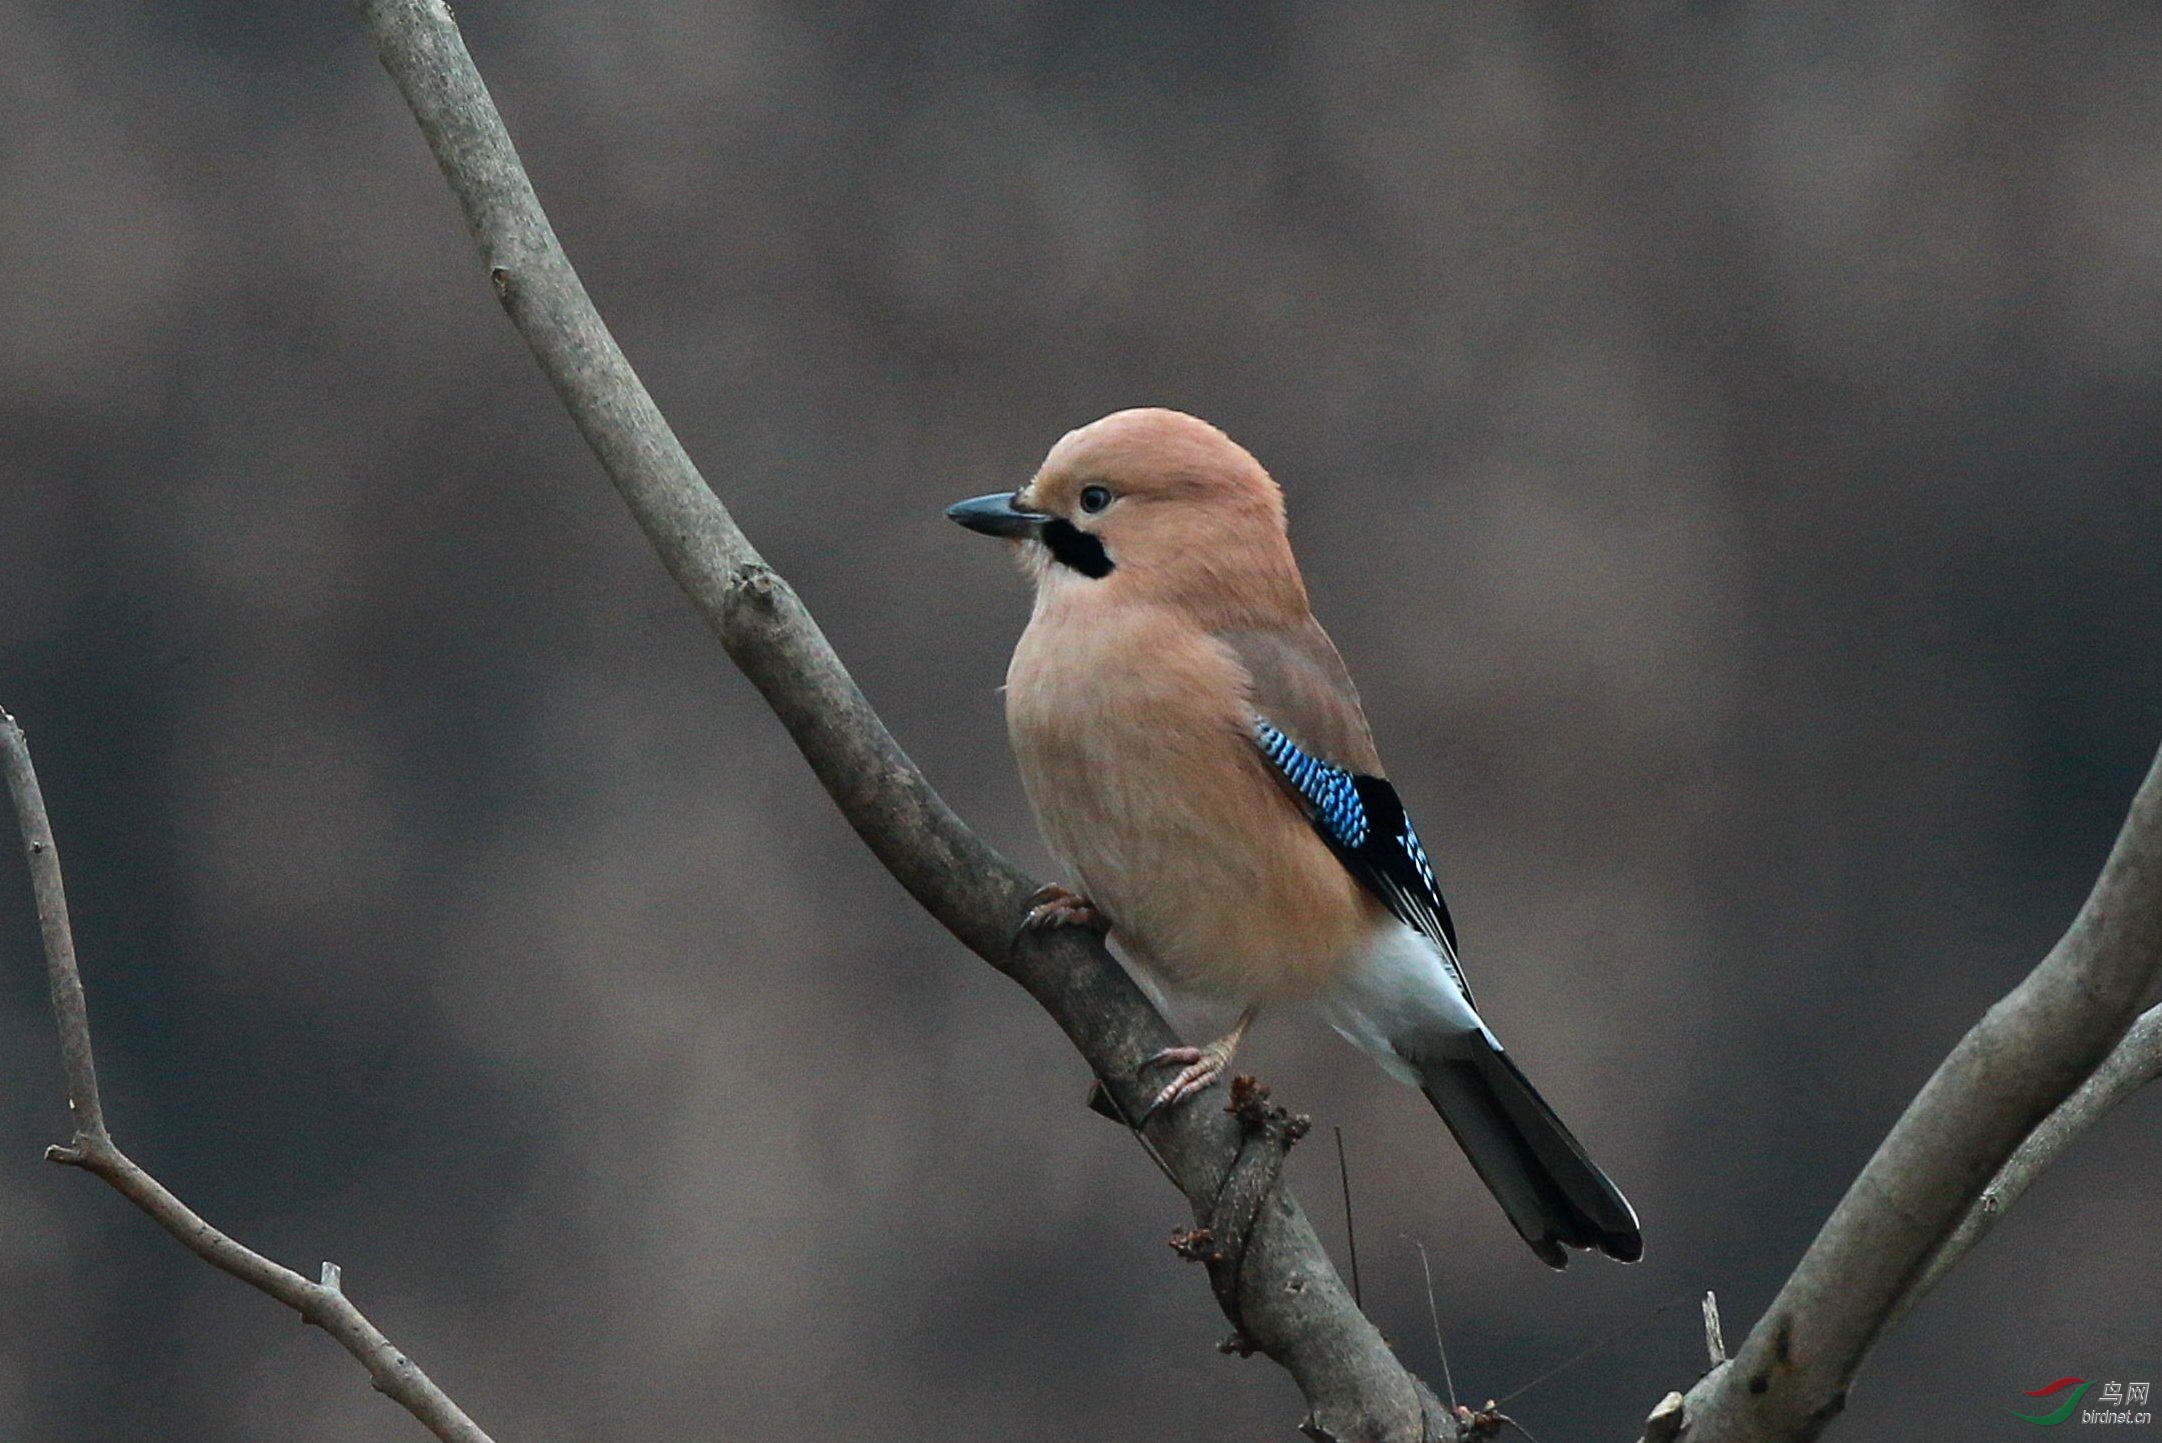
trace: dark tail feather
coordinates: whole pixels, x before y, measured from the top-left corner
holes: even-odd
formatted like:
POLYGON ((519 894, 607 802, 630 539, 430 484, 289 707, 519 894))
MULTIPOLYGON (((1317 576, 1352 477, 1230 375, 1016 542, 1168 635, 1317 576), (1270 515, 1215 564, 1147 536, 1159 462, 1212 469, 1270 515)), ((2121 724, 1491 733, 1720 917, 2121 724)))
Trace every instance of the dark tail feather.
POLYGON ((1423 1090, 1515 1227, 1541 1259, 1557 1269, 1567 1265, 1566 1247, 1598 1250, 1622 1262, 1635 1262, 1642 1254, 1641 1236, 1634 1211, 1506 1054, 1481 1033, 1451 1039, 1458 1056, 1417 1061, 1423 1090))

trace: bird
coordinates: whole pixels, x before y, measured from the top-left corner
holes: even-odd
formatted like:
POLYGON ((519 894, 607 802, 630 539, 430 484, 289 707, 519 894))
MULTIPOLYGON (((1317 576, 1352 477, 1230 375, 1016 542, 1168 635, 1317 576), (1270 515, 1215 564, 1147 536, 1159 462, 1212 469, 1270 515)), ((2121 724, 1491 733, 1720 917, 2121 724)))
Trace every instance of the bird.
POLYGON ((1643 1247, 1635 1210, 1522 1073, 1477 1009, 1458 957, 1457 932, 1426 852, 1380 760, 1355 687, 1335 646, 1314 616, 1290 543, 1282 490, 1251 454, 1217 427, 1180 411, 1152 407, 1118 411, 1063 435, 1024 486, 955 503, 945 514, 968 529, 1009 541, 1033 590, 1033 610, 1012 655, 1003 692, 1009 735, 1025 793, 1047 848, 1071 881, 1038 892, 1022 927, 1092 927, 1142 977, 1177 995, 1240 1007, 1231 1033, 1202 1047, 1171 1047, 1148 1062, 1173 1071, 1139 1120, 1185 1103, 1219 1080, 1257 1014, 1305 1003, 1395 1079, 1421 1088, 1518 1234, 1546 1264, 1564 1268, 1571 1248, 1635 1262, 1643 1247))

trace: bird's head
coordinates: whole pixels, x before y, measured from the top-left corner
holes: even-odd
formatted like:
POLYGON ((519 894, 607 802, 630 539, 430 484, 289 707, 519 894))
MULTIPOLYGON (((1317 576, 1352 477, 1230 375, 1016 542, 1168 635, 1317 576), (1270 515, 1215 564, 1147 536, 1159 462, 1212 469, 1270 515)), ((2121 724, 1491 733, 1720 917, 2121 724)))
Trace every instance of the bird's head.
POLYGON ((1040 592, 1158 600, 1239 612, 1306 604, 1289 548, 1281 490, 1251 454, 1209 423, 1175 410, 1144 408, 1117 412, 1062 436, 1026 486, 954 504, 946 514, 965 528, 1017 542, 1022 563, 1040 592))

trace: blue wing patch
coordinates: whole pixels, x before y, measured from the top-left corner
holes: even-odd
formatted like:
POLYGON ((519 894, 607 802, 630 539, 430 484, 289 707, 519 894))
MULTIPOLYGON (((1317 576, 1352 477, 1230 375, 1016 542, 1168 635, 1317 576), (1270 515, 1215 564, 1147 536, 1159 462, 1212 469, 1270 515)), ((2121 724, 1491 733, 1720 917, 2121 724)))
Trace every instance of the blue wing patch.
POLYGON ((1255 718, 1255 742, 1283 782, 1303 805, 1311 824, 1348 870, 1401 920, 1438 943, 1460 986, 1464 985, 1456 959, 1456 932, 1429 860, 1392 786, 1383 778, 1354 773, 1308 754, 1268 720, 1255 718))
POLYGON ((1256 722, 1257 737, 1266 756, 1307 805, 1316 826, 1333 845, 1348 849, 1364 847, 1372 831, 1352 774, 1308 755, 1266 720, 1256 722))

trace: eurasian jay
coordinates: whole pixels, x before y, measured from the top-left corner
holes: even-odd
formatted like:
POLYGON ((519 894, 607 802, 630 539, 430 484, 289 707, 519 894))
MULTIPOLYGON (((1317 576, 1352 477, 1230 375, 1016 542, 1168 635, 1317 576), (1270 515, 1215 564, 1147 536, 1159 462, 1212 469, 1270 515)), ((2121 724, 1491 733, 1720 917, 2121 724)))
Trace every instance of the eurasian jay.
POLYGON ((1028 799, 1049 848, 1079 889, 1047 888, 1027 925, 1094 925, 1143 974, 1177 992, 1243 1007, 1232 1033, 1202 1048, 1173 1048, 1152 1061, 1179 1067, 1149 1110, 1176 1105, 1217 1081, 1259 1009, 1306 1001, 1395 1078, 1422 1088, 1513 1225, 1545 1263, 1565 1266, 1568 1246, 1635 1261, 1642 1245, 1635 1212, 1514 1064, 1476 1010, 1457 957, 1455 929, 1422 846, 1381 766, 1356 691, 1332 642, 1314 618, 1288 540, 1281 490, 1251 455, 1212 425, 1173 410, 1122 410, 1062 437, 1027 486, 955 504, 947 515, 967 528, 1013 541, 1035 592, 1033 614, 1012 658, 1005 693, 1009 733, 1028 799))

